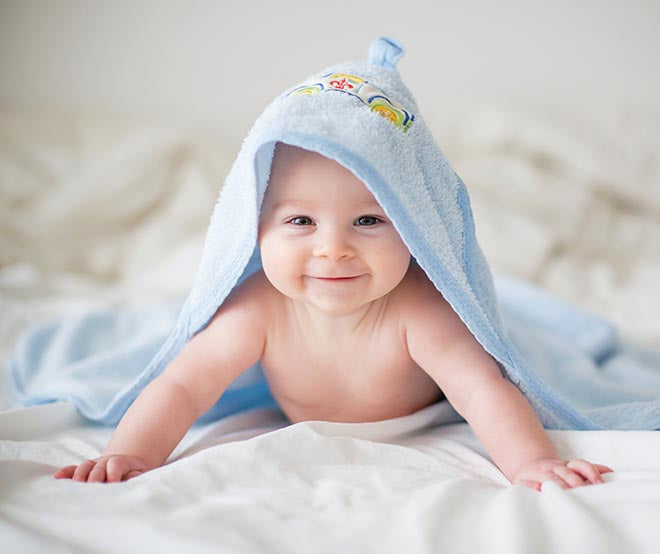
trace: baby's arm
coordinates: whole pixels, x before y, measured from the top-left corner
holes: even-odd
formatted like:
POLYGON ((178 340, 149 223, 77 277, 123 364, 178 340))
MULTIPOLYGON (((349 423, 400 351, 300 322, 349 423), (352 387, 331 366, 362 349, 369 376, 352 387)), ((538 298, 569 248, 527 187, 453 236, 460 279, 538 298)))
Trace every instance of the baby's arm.
POLYGON ((601 474, 612 470, 604 466, 592 464, 583 460, 572 460, 568 462, 561 460, 529 403, 516 387, 504 377, 498 365, 476 340, 445 300, 436 296, 435 300, 421 303, 412 312, 406 323, 406 340, 410 355, 437 383, 458 413, 464 417, 500 469, 512 483, 540 489, 541 483, 548 480, 554 481, 564 488, 579 486, 587 481, 593 483, 602 482, 601 474))
POLYGON ((179 354, 167 367, 164 372, 144 389, 123 417, 101 457, 94 460, 88 460, 77 466, 68 466, 56 471, 55 477, 94 482, 125 480, 162 465, 196 419, 211 407, 232 381, 241 373, 261 358, 265 342, 265 333, 258 295, 249 287, 236 290, 217 312, 209 326, 189 341, 179 354))

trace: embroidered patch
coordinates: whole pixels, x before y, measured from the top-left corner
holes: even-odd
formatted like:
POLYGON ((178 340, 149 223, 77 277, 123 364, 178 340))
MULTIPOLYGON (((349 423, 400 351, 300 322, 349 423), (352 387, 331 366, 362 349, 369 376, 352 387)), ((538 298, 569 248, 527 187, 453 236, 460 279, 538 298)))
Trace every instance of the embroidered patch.
POLYGON ((329 91, 346 93, 358 98, 373 111, 390 121, 405 133, 413 124, 415 116, 398 103, 385 95, 381 90, 362 78, 354 75, 338 73, 330 73, 320 77, 320 80, 314 83, 301 85, 288 93, 285 97, 300 95, 311 95, 329 91))

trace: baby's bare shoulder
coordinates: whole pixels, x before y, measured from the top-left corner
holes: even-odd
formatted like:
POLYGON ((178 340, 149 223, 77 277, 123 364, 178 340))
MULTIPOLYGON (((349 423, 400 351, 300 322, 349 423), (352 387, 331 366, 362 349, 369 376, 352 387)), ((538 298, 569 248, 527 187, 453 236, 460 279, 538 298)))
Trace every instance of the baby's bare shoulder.
MULTIPOLYGON (((236 287, 218 309, 207 326, 191 338, 168 369, 169 374, 175 376, 179 382, 184 382, 189 390, 194 390, 195 398, 206 398, 207 390, 222 390, 242 372, 259 360, 263 353, 265 346, 266 333, 264 312, 268 303, 263 301, 266 293, 258 275, 253 275, 236 287)), ((205 405, 206 400, 200 402, 205 405)))
POLYGON ((417 268, 412 275, 408 302, 405 309, 405 339, 408 352, 412 359, 432 377, 449 398, 449 390, 456 390, 461 381, 456 378, 455 368, 472 367, 475 371, 479 368, 486 368, 489 373, 496 368, 492 359, 486 352, 443 296, 428 279, 422 270, 417 268))
POLYGON ((402 309, 411 316, 421 310, 423 314, 432 311, 453 311, 443 296, 435 287, 421 267, 413 262, 397 290, 397 301, 402 309))
POLYGON ((276 291, 264 275, 263 271, 259 270, 248 277, 239 285, 234 288, 215 314, 214 319, 222 317, 226 314, 239 314, 244 317, 262 321, 272 309, 276 298, 276 291))
POLYGON ((459 317, 441 293, 430 280, 422 268, 416 264, 412 264, 401 285, 398 298, 399 310, 402 315, 404 324, 408 332, 432 332, 436 330, 444 335, 450 332, 462 332, 464 327, 459 317))

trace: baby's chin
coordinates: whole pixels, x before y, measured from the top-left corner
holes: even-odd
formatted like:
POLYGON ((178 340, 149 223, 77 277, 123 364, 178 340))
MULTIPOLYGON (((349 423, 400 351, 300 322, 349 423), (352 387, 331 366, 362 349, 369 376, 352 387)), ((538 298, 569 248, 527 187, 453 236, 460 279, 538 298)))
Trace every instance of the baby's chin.
POLYGON ((296 300, 303 304, 312 312, 317 312, 321 315, 333 317, 342 317, 362 313, 375 303, 380 301, 386 297, 388 293, 381 295, 357 295, 351 296, 317 295, 303 295, 296 300))
POLYGON ((372 305, 388 296, 396 287, 397 283, 379 283, 380 287, 375 287, 373 281, 367 273, 354 279, 347 280, 337 279, 339 280, 313 278, 305 275, 296 280, 286 282, 270 282, 286 299, 304 307, 311 313, 317 313, 321 316, 339 317, 362 313, 372 305))

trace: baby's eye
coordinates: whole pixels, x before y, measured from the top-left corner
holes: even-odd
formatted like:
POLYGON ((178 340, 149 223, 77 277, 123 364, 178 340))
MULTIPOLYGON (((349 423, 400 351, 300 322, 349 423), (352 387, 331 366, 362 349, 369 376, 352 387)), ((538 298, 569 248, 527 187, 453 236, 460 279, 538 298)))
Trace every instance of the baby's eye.
POLYGON ((313 225, 312 219, 306 216, 297 216, 288 220, 287 223, 289 223, 296 226, 302 226, 313 225))
POLYGON ((373 226, 382 221, 381 219, 375 216, 361 216, 355 221, 354 225, 361 226, 373 226))

